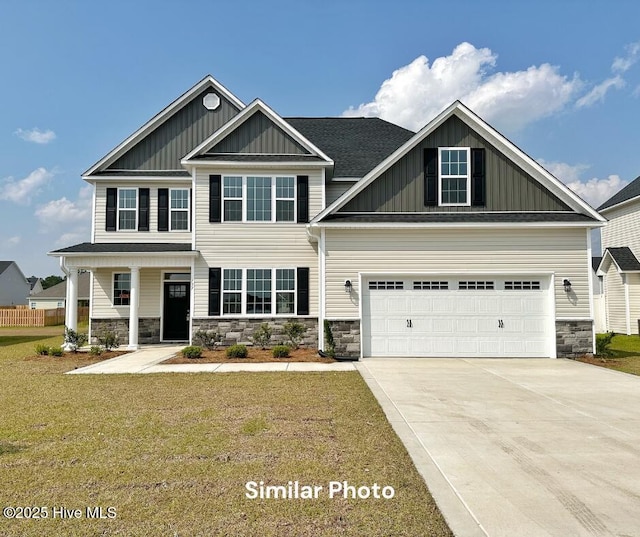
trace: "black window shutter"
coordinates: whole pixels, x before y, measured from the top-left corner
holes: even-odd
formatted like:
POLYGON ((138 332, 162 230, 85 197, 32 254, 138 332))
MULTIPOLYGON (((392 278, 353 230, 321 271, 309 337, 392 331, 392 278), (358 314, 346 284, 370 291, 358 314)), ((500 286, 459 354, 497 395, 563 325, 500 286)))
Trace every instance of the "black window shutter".
POLYGON ((485 154, 485 148, 471 148, 471 206, 486 206, 486 177, 485 154))
POLYGON ((139 206, 138 213, 138 231, 149 231, 149 202, 150 188, 141 188, 138 190, 139 194, 139 198, 138 202, 139 206))
POLYGON ((117 188, 107 188, 106 207, 106 231, 116 231, 117 205, 117 188))
POLYGON ((209 293, 208 314, 211 316, 220 316, 220 310, 221 278, 221 268, 209 268, 209 293))
POLYGON ((193 213, 193 207, 194 203, 193 196, 193 189, 191 188, 189 192, 189 209, 190 207, 189 216, 188 230, 192 231, 194 226, 193 213))
POLYGON ((297 315, 309 315, 309 268, 305 267, 297 267, 297 315))
POLYGON ((209 175, 209 222, 221 222, 222 184, 221 175, 209 175))
POLYGON ((169 188, 158 188, 158 231, 169 231, 169 188))
POLYGON ((309 222, 309 176, 297 176, 297 223, 305 223, 309 222))
POLYGON ((438 202, 438 148, 424 148, 424 206, 437 206, 438 202))

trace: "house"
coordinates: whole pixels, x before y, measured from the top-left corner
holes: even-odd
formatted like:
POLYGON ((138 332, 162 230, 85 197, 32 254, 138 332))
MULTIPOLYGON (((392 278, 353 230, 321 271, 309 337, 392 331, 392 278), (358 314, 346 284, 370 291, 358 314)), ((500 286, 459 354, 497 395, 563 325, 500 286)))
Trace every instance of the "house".
POLYGON ((34 295, 43 291, 42 282, 43 281, 39 278, 34 276, 32 276, 26 279, 29 283, 30 287, 29 296, 34 295))
MULTIPOLYGON (((47 309, 66 308, 67 281, 65 280, 29 297, 29 309, 47 309)), ((86 272, 82 272, 78 274, 77 283, 77 303, 79 307, 84 307, 89 306, 90 300, 90 273, 86 272)))
POLYGON ((625 334, 638 334, 640 317, 640 176, 601 205, 598 210, 608 219, 608 224, 601 230, 603 255, 597 274, 603 278, 607 330, 625 334))
POLYGON ((594 312, 594 323, 596 333, 602 333, 607 330, 606 317, 606 311, 604 290, 603 277, 597 274, 599 267, 602 260, 602 256, 592 256, 592 270, 593 290, 594 312))
POLYGON ((22 305, 26 304, 30 289, 30 285, 15 261, 0 261, 0 306, 7 306, 22 305))
POLYGON ((548 172, 460 102, 453 103, 416 133, 375 118, 283 118, 258 98, 247 105, 208 75, 84 172, 83 179, 94 187, 91 241, 52 251, 69 275, 68 300, 76 300, 78 269, 91 271, 91 336, 105 329, 116 330, 135 349, 139 344, 190 340, 197 329, 216 329, 228 341, 247 341, 257 326, 269 321, 277 332, 286 321, 297 320, 307 327, 306 344, 324 348, 324 320, 328 321, 338 353, 359 357, 380 356, 572 356, 594 350, 590 230, 604 225, 604 218, 548 172))

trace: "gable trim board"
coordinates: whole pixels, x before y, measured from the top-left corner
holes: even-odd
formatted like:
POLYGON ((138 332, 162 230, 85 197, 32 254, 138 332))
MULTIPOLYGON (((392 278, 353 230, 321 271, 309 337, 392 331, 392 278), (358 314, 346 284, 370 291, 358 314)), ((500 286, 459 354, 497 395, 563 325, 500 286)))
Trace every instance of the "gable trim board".
POLYGON ((601 215, 536 162, 460 102, 456 101, 431 121, 413 137, 372 170, 367 175, 333 203, 314 218, 312 222, 320 222, 327 216, 337 211, 404 156, 420 142, 439 127, 450 117, 455 115, 507 156, 512 161, 539 182, 576 212, 586 214, 598 222, 607 221, 601 215))
POLYGON ((246 105, 209 74, 199 82, 174 101, 160 112, 153 117, 96 163, 83 173, 83 178, 90 176, 101 168, 107 166, 116 160, 152 131, 158 127, 190 101, 191 98, 199 92, 210 86, 219 92, 240 110, 245 108, 246 105))

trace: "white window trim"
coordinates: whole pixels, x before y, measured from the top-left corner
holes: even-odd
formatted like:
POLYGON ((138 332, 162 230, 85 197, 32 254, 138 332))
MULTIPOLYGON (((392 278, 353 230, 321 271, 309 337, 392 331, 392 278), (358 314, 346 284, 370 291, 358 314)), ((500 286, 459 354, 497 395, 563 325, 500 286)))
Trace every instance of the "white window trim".
POLYGON ((438 205, 446 207, 449 206, 471 206, 471 170, 470 147, 438 147, 438 205), (466 191, 466 203, 443 203, 442 198, 443 189, 442 186, 442 178, 460 178, 464 176, 460 175, 447 175, 443 176, 441 172, 442 168, 442 151, 455 150, 459 151, 462 150, 466 151, 467 158, 466 191))
POLYGON ((278 174, 274 175, 255 174, 239 175, 230 174, 222 176, 222 194, 221 221, 229 223, 268 224, 272 223, 279 224, 292 224, 297 222, 297 177, 294 175, 278 174), (260 177, 269 178, 271 182, 271 220, 248 220, 247 216, 248 210, 248 196, 247 177, 260 177), (228 200, 240 200, 242 203, 242 220, 225 220, 224 202, 228 200), (225 178, 235 178, 240 177, 242 181, 242 198, 234 197, 226 197, 224 191, 225 178), (287 178, 293 178, 293 198, 276 198, 277 191, 276 186, 278 177, 287 178), (293 201, 293 219, 285 221, 278 221, 276 208, 278 200, 285 201, 293 201))
POLYGON ((246 268, 234 267, 222 267, 221 272, 221 277, 220 307, 221 317, 288 317, 297 316, 298 305, 297 300, 298 296, 297 289, 297 271, 296 267, 278 267, 274 268, 262 267, 250 267, 246 268), (271 270, 271 299, 272 313, 247 313, 247 270, 271 270), (225 291, 228 293, 241 293, 241 313, 224 313, 224 270, 241 270, 241 290, 225 291), (276 270, 292 270, 294 279, 294 290, 277 290, 277 286, 276 270), (277 292, 282 292, 293 293, 293 312, 289 313, 276 313, 277 307, 277 292))
POLYGON ((117 210, 116 217, 116 227, 117 231, 128 232, 134 232, 138 231, 139 209, 139 187, 118 187, 117 192, 116 206, 117 210), (120 192, 124 190, 133 190, 136 192, 135 197, 135 208, 123 208, 121 209, 119 201, 120 201, 120 192), (135 217, 135 223, 134 228, 130 229, 120 229, 120 210, 129 211, 134 211, 135 217))
POLYGON ((111 284, 112 282, 111 289, 111 295, 110 299, 113 308, 130 308, 130 304, 124 305, 115 305, 115 279, 116 275, 123 274, 129 274, 130 279, 129 292, 129 301, 131 294, 131 272, 123 271, 115 271, 112 273, 111 284))
POLYGON ((191 200, 190 189, 188 188, 175 187, 169 189, 169 232, 180 233, 180 232, 185 233, 190 232, 191 225, 189 216, 191 212, 191 200), (173 209, 171 206, 171 194, 175 191, 187 191, 187 209, 173 209), (171 216, 172 212, 186 212, 187 216, 187 229, 172 229, 172 221, 171 216))

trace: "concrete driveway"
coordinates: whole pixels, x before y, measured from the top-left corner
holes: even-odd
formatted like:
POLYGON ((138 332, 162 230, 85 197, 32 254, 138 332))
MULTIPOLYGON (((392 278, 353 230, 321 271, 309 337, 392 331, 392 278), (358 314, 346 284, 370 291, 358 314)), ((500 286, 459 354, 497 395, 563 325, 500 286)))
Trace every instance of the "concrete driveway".
POLYGON ((609 536, 628 537, 640 535, 640 378, 567 360, 531 359, 428 359, 365 359, 358 366, 414 460, 454 532, 459 536, 559 536, 609 536))

